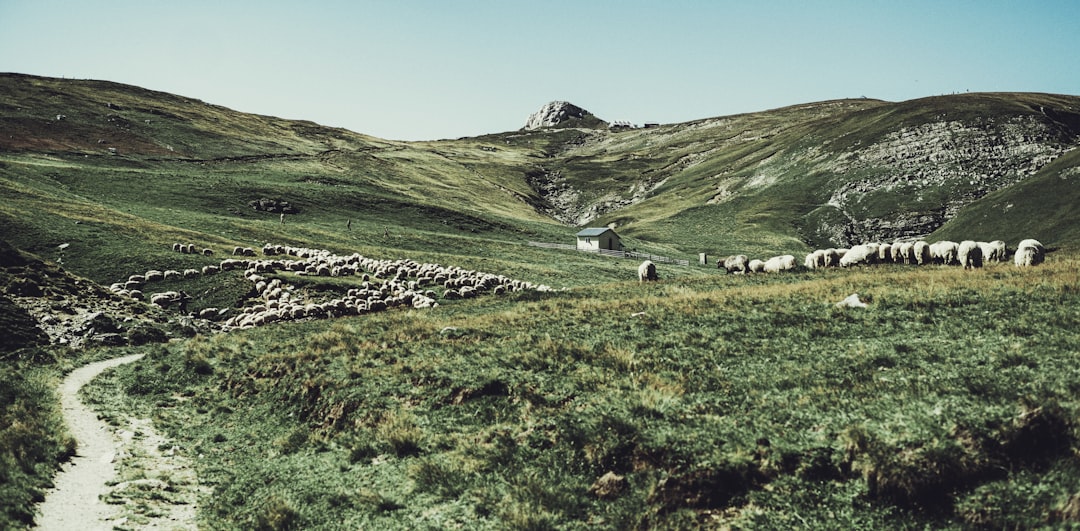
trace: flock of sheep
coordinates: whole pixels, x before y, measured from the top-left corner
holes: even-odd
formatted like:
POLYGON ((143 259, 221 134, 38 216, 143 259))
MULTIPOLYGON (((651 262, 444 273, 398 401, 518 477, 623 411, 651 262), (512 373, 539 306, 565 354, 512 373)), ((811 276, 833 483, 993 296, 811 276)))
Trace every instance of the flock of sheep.
MULTIPOLYGON (((984 262, 1003 262, 1007 259, 1008 251, 1005 241, 979 242, 967 240, 961 242, 943 241, 929 243, 920 240, 915 241, 888 243, 867 243, 854 246, 848 249, 818 249, 806 255, 802 266, 808 269, 831 267, 848 267, 865 264, 894 263, 921 265, 937 264, 948 265, 959 265, 967 269, 982 267, 984 262)), ((729 273, 741 274, 758 272, 771 273, 797 269, 796 258, 792 255, 781 255, 764 260, 750 259, 745 255, 733 255, 717 261, 717 267, 725 269, 729 273)), ((1045 258, 1045 247, 1035 239, 1026 239, 1019 243, 1014 254, 1014 264, 1019 267, 1033 266, 1042 263, 1045 258)))
MULTIPOLYGON (((233 248, 233 255, 242 258, 228 258, 198 269, 172 270, 151 270, 110 285, 112 292, 139 300, 147 300, 143 290, 149 284, 160 281, 187 279, 229 271, 242 271, 245 278, 253 284, 252 299, 256 303, 236 310, 211 308, 200 310, 198 318, 221 322, 223 329, 249 328, 274 322, 312 318, 324 318, 378 311, 397 306, 410 306, 417 309, 437 307, 439 294, 433 288, 440 288, 443 300, 471 298, 484 293, 498 294, 524 290, 550 291, 550 287, 487 273, 435 264, 423 264, 410 260, 378 260, 355 254, 343 256, 326 250, 267 244, 262 249, 263 259, 250 259, 258 255, 253 248, 239 247, 233 248), (290 273, 297 276, 343 277, 356 275, 361 281, 344 296, 322 301, 309 300, 302 290, 277 278, 265 276, 277 272, 290 273)), ((186 311, 186 303, 192 298, 182 291, 162 291, 149 295, 149 302, 164 308, 178 305, 181 312, 186 311)), ((177 244, 172 247, 178 252, 211 256, 214 252, 208 248, 197 252, 193 244, 177 244)))
MULTIPOLYGON (((212 321, 220 321, 223 329, 248 328, 281 321, 354 315, 400 306, 410 306, 417 309, 437 307, 439 297, 445 300, 469 298, 485 293, 497 294, 523 290, 550 291, 549 287, 492 274, 435 264, 423 264, 410 260, 377 260, 356 254, 338 255, 326 250, 267 244, 261 250, 265 258, 258 259, 256 249, 235 246, 232 257, 195 269, 173 270, 150 270, 110 285, 112 292, 166 308, 176 305, 184 313, 191 298, 186 292, 173 290, 144 294, 145 287, 156 282, 199 278, 228 271, 242 271, 245 278, 253 284, 252 298, 255 303, 236 310, 211 308, 200 310, 198 317, 212 321), (304 292, 278 278, 265 276, 277 272, 326 277, 360 276, 360 282, 343 296, 323 301, 308 300, 304 292), (441 288, 441 295, 432 288, 441 288)), ((860 244, 847 249, 820 249, 806 255, 803 266, 808 269, 888 263, 960 265, 965 268, 980 268, 984 262, 1006 261, 1008 250, 1004 241, 980 242, 968 240, 959 243, 948 241, 929 243, 921 241, 860 244)), ((797 269, 796 257, 789 254, 761 260, 737 254, 717 261, 717 267, 735 274, 780 272, 797 269)), ((1038 240, 1026 239, 1019 243, 1013 256, 1016 267, 1037 266, 1045 260, 1045 248, 1038 240)), ((639 282, 659 280, 655 264, 647 260, 638 267, 639 282)), ((174 243, 172 249, 177 252, 210 256, 214 254, 210 248, 199 249, 193 244, 174 243)))

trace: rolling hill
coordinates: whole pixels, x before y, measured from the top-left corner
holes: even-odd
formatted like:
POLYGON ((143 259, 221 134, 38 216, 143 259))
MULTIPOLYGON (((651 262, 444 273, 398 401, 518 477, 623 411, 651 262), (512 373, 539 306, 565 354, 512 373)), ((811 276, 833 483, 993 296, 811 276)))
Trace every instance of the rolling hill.
MULTIPOLYGON (((0 206, 0 227, 15 246, 46 254, 63 239, 94 239, 90 225, 135 247, 195 235, 225 244, 271 240, 258 222, 273 218, 251 210, 249 203, 266 197, 289 201, 300 213, 289 218, 319 233, 337 234, 350 218, 378 233, 387 227, 432 238, 481 235, 504 241, 536 240, 569 242, 577 226, 612 225, 636 247, 677 255, 800 252, 812 247, 930 235, 949 223, 948 233, 986 239, 1038 238, 1052 246, 1080 244, 1075 214, 1064 208, 1053 218, 1039 215, 1048 199, 1067 206, 1077 196, 1075 147, 1080 143, 1080 97, 1039 94, 961 94, 894 103, 868 99, 830 101, 650 128, 607 128, 601 120, 432 142, 393 142, 316 124, 241 113, 193 99, 108 82, 66 80, 7 74, 0 76, 0 186, 6 200, 0 206), (974 216, 984 220, 968 228, 963 223, 974 216)), ((96 278, 92 268, 72 262, 75 271, 96 278)))
MULTIPOLYGON (((1078 286, 1080 97, 1043 94, 961 94, 894 103, 869 99, 838 100, 646 128, 613 127, 582 109, 517 131, 430 142, 394 142, 307 122, 241 113, 193 99, 112 83, 2 74, 0 78, 0 286, 0 528, 32 526, 42 489, 77 446, 63 428, 53 387, 62 372, 87 361, 138 352, 143 361, 101 376, 83 395, 111 422, 150 418, 175 453, 192 458, 200 484, 214 491, 200 500, 196 525, 230 529, 855 528, 1025 528, 1074 525, 1080 518, 1080 404, 1078 286), (636 261, 525 245, 531 241, 570 243, 581 226, 612 225, 632 249, 682 258, 738 252, 761 256, 898 238, 1041 240, 1054 252, 1037 269, 992 262, 978 272, 945 265, 896 264, 794 271, 773 275, 727 275, 713 267, 661 265, 661 282, 636 282, 636 261), (381 262, 351 275, 328 276, 278 267, 263 244, 318 248, 317 256, 381 262), (461 269, 474 269, 556 288, 497 292, 464 300, 461 269), (408 280, 440 297, 438 306, 359 307, 360 293, 405 299, 397 287, 408 280), (158 308, 101 286, 144 282, 150 290, 182 290, 187 309, 158 308), (233 247, 263 247, 262 259, 225 272, 233 247), (212 307, 246 316, 230 329, 198 316, 212 307), (404 270, 436 264, 443 283, 404 270), (177 271, 154 281, 128 277, 154 268, 177 271), (835 304, 855 293, 867 306, 855 309, 835 304), (356 311, 328 304, 347 295, 356 311), (214 254, 177 252, 181 242, 214 254)), ((109 497, 128 526, 144 526, 183 478, 119 459, 121 477, 109 497)))

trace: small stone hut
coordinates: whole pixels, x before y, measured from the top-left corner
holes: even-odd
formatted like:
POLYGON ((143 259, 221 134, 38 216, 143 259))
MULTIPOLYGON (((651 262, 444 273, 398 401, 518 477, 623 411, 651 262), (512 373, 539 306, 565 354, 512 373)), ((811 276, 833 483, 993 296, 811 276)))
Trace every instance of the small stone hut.
POLYGON ((589 251, 610 250, 617 251, 622 250, 622 245, 619 236, 612 229, 605 227, 598 228, 586 228, 577 233, 577 249, 583 251, 589 251))

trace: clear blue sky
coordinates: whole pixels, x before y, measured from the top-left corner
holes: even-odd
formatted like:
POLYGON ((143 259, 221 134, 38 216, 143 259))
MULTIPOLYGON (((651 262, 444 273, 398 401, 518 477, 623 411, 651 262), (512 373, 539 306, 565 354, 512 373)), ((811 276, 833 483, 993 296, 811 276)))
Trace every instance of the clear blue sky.
POLYGON ((130 0, 104 1, 0 0, 0 72, 109 80, 182 95, 244 111, 319 122, 385 138, 407 140, 449 138, 515 130, 523 126, 528 115, 550 100, 568 100, 607 120, 672 123, 838 98, 865 96, 893 101, 964 91, 1023 91, 1080 94, 1080 0, 892 0, 886 1, 526 0, 186 1, 130 0))

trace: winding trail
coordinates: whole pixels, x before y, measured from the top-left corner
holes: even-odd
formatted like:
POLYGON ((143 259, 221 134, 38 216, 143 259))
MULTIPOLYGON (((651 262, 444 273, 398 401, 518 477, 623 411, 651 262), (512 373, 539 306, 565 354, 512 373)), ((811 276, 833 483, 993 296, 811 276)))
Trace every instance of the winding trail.
POLYGON ((106 424, 97 418, 96 413, 80 401, 77 394, 81 388, 105 370, 141 359, 142 353, 89 364, 73 371, 65 378, 59 389, 63 415, 67 426, 78 443, 75 457, 63 466, 62 470, 56 477, 54 489, 48 492, 45 500, 39 507, 40 515, 37 519, 38 526, 45 530, 83 529, 87 531, 97 529, 110 530, 114 526, 106 521, 116 511, 100 498, 108 492, 107 483, 115 478, 116 472, 113 462, 116 454, 116 442, 106 424))
POLYGON ((198 482, 187 460, 171 451, 164 454, 160 451, 167 441, 154 432, 148 419, 126 419, 128 429, 119 429, 116 433, 79 399, 78 394, 81 388, 105 370, 139 360, 144 354, 137 354, 89 364, 70 373, 59 387, 60 399, 65 422, 78 444, 75 457, 64 465, 54 481, 55 485, 38 508, 37 526, 43 530, 69 530, 92 531, 134 526, 143 529, 195 529, 195 499, 199 491, 198 482), (142 479, 117 482, 117 464, 129 475, 139 475, 142 479), (157 501, 146 504, 146 489, 158 490, 157 501), (160 472, 168 475, 170 482, 151 477, 160 472))

